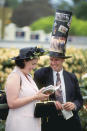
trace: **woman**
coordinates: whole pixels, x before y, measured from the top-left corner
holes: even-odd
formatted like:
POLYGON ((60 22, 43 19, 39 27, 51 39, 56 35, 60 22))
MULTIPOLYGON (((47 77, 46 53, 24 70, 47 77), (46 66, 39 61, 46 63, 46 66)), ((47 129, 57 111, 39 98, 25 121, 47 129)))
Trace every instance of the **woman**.
POLYGON ((36 66, 38 61, 38 57, 44 54, 45 53, 43 49, 41 48, 36 48, 38 47, 32 48, 32 47, 30 48, 25 48, 21 49, 19 54, 17 57, 11 58, 16 61, 15 62, 16 66, 12 72, 8 77, 6 84, 6 90, 7 100, 9 108, 9 111, 8 116, 6 122, 6 126, 5 131, 41 131, 41 122, 40 118, 34 118, 34 113, 35 103, 39 100, 44 100, 48 99, 49 95, 43 94, 42 91, 44 89, 38 90, 38 89, 30 74, 29 74, 36 66))

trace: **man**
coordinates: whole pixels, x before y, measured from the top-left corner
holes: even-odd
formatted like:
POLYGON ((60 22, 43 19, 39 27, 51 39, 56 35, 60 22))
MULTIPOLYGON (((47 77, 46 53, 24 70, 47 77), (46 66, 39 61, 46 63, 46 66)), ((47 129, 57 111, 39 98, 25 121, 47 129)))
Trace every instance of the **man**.
MULTIPOLYGON (((63 107, 62 108, 62 104, 58 101, 55 101, 55 105, 57 110, 62 110, 63 108, 68 111, 73 111, 73 117, 67 120, 64 119, 62 115, 58 116, 54 116, 54 119, 53 116, 48 118, 48 124, 47 124, 48 128, 47 130, 49 131, 53 130, 57 131, 57 129, 62 129, 59 131, 64 131, 66 128, 66 131, 81 131, 81 126, 80 121, 78 116, 78 112, 82 106, 83 104, 82 96, 81 95, 80 90, 77 79, 75 75, 66 71, 63 69, 63 65, 64 59, 62 58, 50 57, 50 67, 48 67, 42 68, 37 71, 36 71, 34 79, 37 84, 37 85, 39 88, 48 86, 49 85, 55 85, 56 81, 56 72, 59 72, 61 81, 61 84, 63 88, 63 98, 64 102, 62 103, 65 103, 63 107)), ((43 125, 41 126, 45 126, 46 123, 43 123, 43 125)), ((55 97, 54 100, 56 100, 55 97)), ((44 127, 43 127, 44 130, 45 127, 44 127)))
MULTIPOLYGON (((66 43, 67 39, 67 34, 69 33, 63 34, 65 35, 58 33, 60 32, 55 32, 52 37, 51 42, 49 56, 50 54, 50 66, 48 67, 44 67, 36 71, 34 75, 34 79, 36 83, 39 88, 45 87, 51 85, 53 85, 57 87, 61 87, 61 90, 56 90, 55 93, 50 96, 50 100, 54 100, 56 109, 58 112, 58 114, 50 115, 46 120, 45 116, 43 119, 42 117, 42 131, 59 131, 57 130, 64 131, 82 131, 82 130, 79 117, 78 115, 78 111, 79 111, 83 104, 83 101, 79 86, 78 81, 75 75, 64 70, 63 67, 64 60, 71 57, 69 56, 65 56, 66 43), (66 112, 70 113, 71 111, 71 116, 69 119, 65 119, 64 115, 62 112, 64 109, 66 112)), ((66 12, 57 10, 56 16, 57 14, 56 20, 57 20, 57 16, 59 21, 63 18, 65 20, 66 23, 65 17, 66 15, 68 18, 69 14, 66 12), (63 16, 64 14, 64 18, 63 16)), ((56 21, 53 23, 61 24, 62 26, 62 23, 57 21, 57 22, 56 21)), ((60 25, 57 25, 56 27, 60 27, 60 25)), ((65 28, 67 27, 67 22, 66 24, 65 22, 66 27, 65 28)), ((63 26, 64 26, 64 20, 63 22, 63 26)), ((60 31, 58 28, 57 31, 60 31)), ((69 116, 69 114, 68 113, 68 118, 69 116)), ((57 24, 54 24, 54 27, 55 25, 57 24)), ((53 28, 54 29, 55 27, 53 28)))

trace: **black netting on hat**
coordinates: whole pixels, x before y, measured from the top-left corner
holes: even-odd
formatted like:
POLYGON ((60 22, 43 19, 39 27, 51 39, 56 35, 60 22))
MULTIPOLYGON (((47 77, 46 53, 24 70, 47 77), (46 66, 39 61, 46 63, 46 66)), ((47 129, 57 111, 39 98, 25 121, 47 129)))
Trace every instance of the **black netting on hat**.
POLYGON ((37 56, 41 56, 44 55, 45 51, 43 48, 39 48, 35 47, 35 53, 37 56))
POLYGON ((28 47, 30 48, 23 48, 20 50, 20 54, 16 57, 11 58, 14 60, 21 59, 28 59, 26 58, 31 59, 38 58, 38 57, 46 54, 49 53, 42 48, 32 47, 28 47))

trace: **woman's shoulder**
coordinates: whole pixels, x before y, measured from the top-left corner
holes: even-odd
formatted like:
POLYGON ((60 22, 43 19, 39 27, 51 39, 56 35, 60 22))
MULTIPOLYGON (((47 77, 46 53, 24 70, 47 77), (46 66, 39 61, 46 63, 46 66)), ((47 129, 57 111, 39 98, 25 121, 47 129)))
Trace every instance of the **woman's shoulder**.
POLYGON ((17 72, 13 72, 10 74, 9 75, 7 79, 6 83, 10 83, 13 82, 11 83, 16 82, 20 80, 20 77, 18 73, 17 72))

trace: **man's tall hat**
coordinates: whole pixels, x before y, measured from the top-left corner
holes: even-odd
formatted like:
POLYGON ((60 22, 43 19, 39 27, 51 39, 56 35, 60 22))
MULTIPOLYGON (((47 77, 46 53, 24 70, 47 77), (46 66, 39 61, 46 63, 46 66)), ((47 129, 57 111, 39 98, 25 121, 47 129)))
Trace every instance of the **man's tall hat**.
POLYGON ((68 11, 60 10, 57 9, 55 15, 55 17, 53 27, 51 40, 50 45, 50 56, 52 57, 62 58, 64 59, 72 57, 70 56, 65 56, 66 48, 66 44, 69 30, 72 17, 72 12, 68 11))

